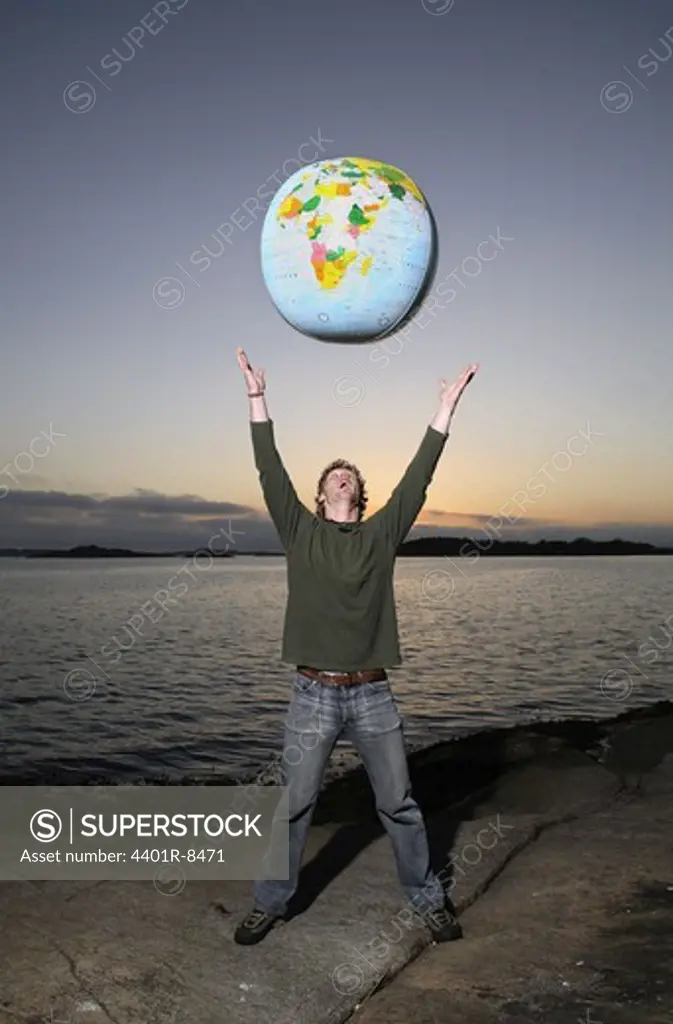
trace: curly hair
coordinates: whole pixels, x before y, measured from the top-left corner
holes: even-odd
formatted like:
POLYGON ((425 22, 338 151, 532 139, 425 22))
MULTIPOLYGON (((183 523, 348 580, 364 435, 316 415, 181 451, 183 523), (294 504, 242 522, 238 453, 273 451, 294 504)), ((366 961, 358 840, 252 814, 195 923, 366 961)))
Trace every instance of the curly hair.
POLYGON ((336 459, 326 466, 322 472, 318 481, 315 499, 315 515, 321 519, 325 519, 324 501, 322 501, 324 484, 329 474, 336 469, 346 469, 352 472, 356 479, 358 487, 358 497, 356 506, 358 513, 358 521, 362 520, 367 506, 368 498, 366 490, 366 482, 358 468, 353 464, 343 459, 336 459))

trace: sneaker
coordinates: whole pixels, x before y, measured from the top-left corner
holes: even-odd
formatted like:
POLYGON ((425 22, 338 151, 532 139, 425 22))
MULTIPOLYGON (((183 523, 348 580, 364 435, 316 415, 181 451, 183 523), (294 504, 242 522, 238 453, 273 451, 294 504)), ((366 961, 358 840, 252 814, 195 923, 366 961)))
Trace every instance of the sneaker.
POLYGON ((237 944, 246 945, 252 945, 261 941, 280 919, 280 915, 269 914, 255 906, 237 928, 234 935, 234 940, 237 944))
POLYGON ((455 940, 461 938, 463 934, 461 926, 458 920, 450 908, 446 906, 427 915, 426 920, 434 942, 439 943, 455 940))

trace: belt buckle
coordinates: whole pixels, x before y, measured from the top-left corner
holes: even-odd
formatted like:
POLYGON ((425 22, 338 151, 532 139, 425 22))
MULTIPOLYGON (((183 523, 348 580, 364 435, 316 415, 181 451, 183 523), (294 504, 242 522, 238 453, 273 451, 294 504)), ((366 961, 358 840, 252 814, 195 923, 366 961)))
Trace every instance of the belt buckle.
POLYGON ((329 684, 338 685, 348 686, 353 684, 352 673, 344 671, 339 671, 323 670, 321 674, 328 677, 329 684), (346 676, 346 681, 338 684, 335 680, 339 677, 343 677, 346 676))
POLYGON ((335 681, 337 677, 343 673, 331 671, 320 670, 319 676, 325 677, 327 683, 332 685, 336 685, 335 681))

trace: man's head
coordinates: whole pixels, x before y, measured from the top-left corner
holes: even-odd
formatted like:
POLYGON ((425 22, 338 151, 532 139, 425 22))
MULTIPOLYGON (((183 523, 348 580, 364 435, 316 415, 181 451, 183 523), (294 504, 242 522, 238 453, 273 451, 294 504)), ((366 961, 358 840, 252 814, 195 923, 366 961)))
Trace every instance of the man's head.
POLYGON ((330 463, 322 472, 318 481, 316 496, 316 517, 324 519, 332 519, 343 522, 354 521, 361 521, 367 505, 367 497, 365 481, 357 467, 344 459, 337 459, 330 463))

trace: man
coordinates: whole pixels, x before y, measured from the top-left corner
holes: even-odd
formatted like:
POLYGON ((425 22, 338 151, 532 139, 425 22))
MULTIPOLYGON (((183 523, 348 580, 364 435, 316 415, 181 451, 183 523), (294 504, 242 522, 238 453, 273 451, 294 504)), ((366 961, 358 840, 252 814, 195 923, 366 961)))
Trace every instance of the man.
POLYGON ((300 502, 277 451, 266 404, 264 371, 251 368, 244 350, 236 350, 247 387, 254 454, 265 501, 287 555, 288 597, 283 636, 282 660, 297 666, 284 734, 284 777, 289 793, 289 880, 258 880, 254 890, 254 907, 235 931, 235 942, 246 945, 260 941, 283 916, 295 891, 309 826, 329 757, 341 734, 352 740, 365 765, 375 796, 378 815, 392 842, 400 884, 417 912, 425 918, 436 942, 459 938, 462 932, 440 882, 431 869, 425 824, 411 791, 401 722, 385 670, 401 663, 393 587, 393 570, 397 551, 425 502, 426 491, 446 442, 451 421, 461 395, 479 366, 470 364, 452 387, 442 380, 440 406, 404 476, 383 508, 363 522, 367 499, 364 481, 356 466, 338 459, 323 470, 318 483, 315 515, 300 502))

